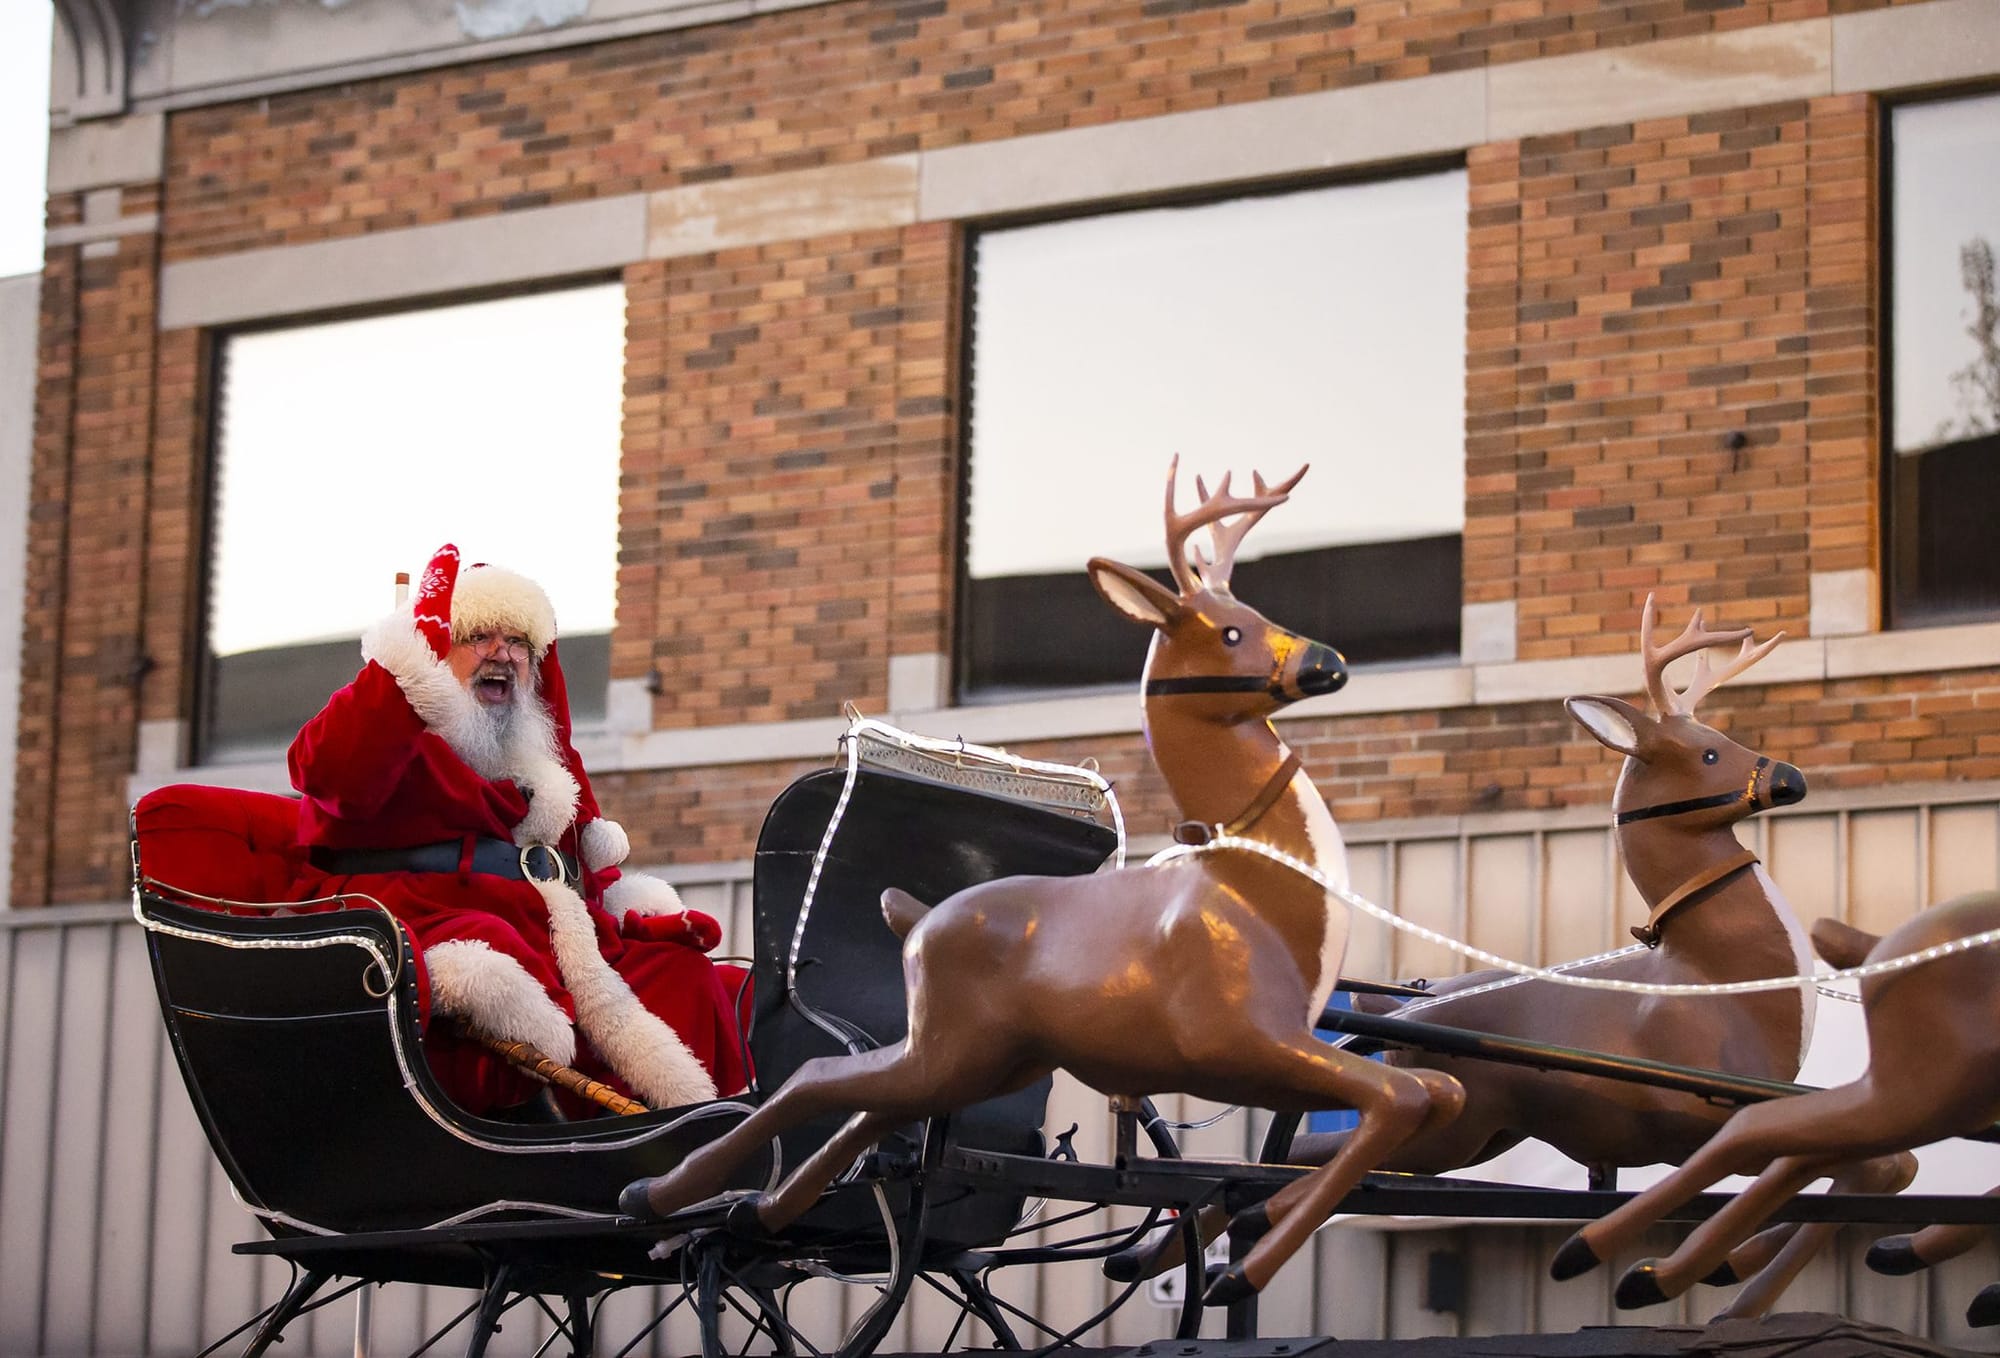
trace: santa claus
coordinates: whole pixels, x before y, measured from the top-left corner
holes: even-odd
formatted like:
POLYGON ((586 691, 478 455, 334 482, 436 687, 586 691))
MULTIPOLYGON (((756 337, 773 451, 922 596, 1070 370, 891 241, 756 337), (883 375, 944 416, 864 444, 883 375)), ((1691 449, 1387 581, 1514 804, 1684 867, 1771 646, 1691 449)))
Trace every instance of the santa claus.
POLYGON ((719 939, 714 920, 683 908, 671 885, 619 869, 629 845, 622 827, 602 816, 573 745, 553 608, 539 585, 513 572, 480 563, 460 571, 457 549, 447 545, 432 559, 413 600, 363 635, 364 668, 301 731, 288 753, 292 781, 301 794, 300 838, 311 852, 318 892, 350 891, 375 897, 411 929, 421 956, 427 1056, 447 1091, 471 1112, 484 1113, 527 1100, 536 1090, 481 1047, 428 1026, 431 1014, 448 1015, 476 1036, 525 1042, 658 1108, 682 1105, 741 1090, 748 1077, 735 1015, 741 972, 716 966, 705 954, 719 939))

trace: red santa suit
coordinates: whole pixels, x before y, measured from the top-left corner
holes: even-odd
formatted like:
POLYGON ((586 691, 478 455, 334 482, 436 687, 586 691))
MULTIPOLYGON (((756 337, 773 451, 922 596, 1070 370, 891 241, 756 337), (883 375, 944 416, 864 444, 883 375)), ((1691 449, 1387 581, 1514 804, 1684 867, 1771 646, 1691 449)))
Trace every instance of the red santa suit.
MULTIPOLYGON (((393 614, 363 636, 363 670, 303 728, 288 753, 293 783, 302 795, 299 837, 328 878, 315 877, 315 889, 372 895, 412 930, 426 977, 424 1015, 447 1013, 480 1035, 529 1043, 555 1059, 624 1087, 653 1107, 679 1106, 739 1091, 747 1081, 733 995, 741 973, 726 976, 703 953, 716 942, 712 920, 683 911, 674 889, 654 877, 619 872, 629 847, 623 828, 601 815, 569 736, 568 707, 556 654, 554 614, 539 586, 511 572, 479 565, 458 574, 454 548, 434 559, 412 609, 393 614), (516 693, 516 703, 540 703, 545 721, 515 719, 480 771, 459 751, 475 746, 459 734, 483 716, 446 661, 451 639, 477 630, 525 634, 539 661, 537 689, 516 693)), ((516 1100, 525 1092, 496 1066, 461 1048, 429 1042, 434 1068, 453 1096, 475 1113, 516 1100)))

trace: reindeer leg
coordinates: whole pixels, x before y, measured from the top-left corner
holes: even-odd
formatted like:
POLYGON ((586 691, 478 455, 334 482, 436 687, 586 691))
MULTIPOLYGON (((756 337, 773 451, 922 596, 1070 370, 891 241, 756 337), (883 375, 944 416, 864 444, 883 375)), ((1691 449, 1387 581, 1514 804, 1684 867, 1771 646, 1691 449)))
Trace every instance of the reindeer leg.
POLYGON ((1356 1058, 1309 1037, 1262 1054, 1275 1068, 1252 1078, 1273 1092, 1267 1107, 1312 1107, 1335 1103, 1357 1109, 1361 1120, 1332 1161, 1282 1189, 1260 1208, 1241 1214, 1241 1218, 1261 1217, 1272 1224, 1245 1256, 1231 1265, 1204 1294, 1206 1306, 1228 1305, 1257 1293, 1324 1221, 1361 1178, 1399 1145, 1431 1123, 1457 1115, 1463 1096, 1457 1081, 1439 1072, 1406 1070, 1356 1058))
POLYGON ((734 1171, 758 1149, 788 1129, 821 1113, 859 1107, 860 1101, 844 1101, 844 1077, 856 1077, 900 1063, 904 1044, 846 1056, 815 1058, 806 1062, 764 1103, 728 1132, 693 1152, 665 1175, 633 1182, 620 1194, 620 1209, 634 1216, 661 1217, 721 1194, 734 1171))
MULTIPOLYGON (((1185 1263, 1184 1236, 1179 1215, 1175 1214, 1158 1225, 1151 1235, 1134 1246, 1108 1256, 1102 1266, 1106 1277, 1115 1282, 1131 1282, 1141 1279, 1149 1279, 1185 1263)), ((1229 1223, 1224 1208, 1211 1204, 1198 1210, 1196 1221, 1198 1238, 1204 1247, 1217 1238, 1229 1223)))
POLYGON ((1854 1141, 1875 1141, 1884 1124, 1871 1087, 1859 1083, 1753 1105, 1740 1110, 1675 1171, 1622 1206, 1580 1229, 1559 1249, 1549 1268, 1557 1282, 1588 1272, 1662 1218, 1722 1178, 1738 1173, 1760 1172, 1780 1155, 1816 1155, 1842 1159, 1852 1154, 1854 1141))
POLYGON ((864 1111, 856 1113, 836 1134, 784 1178, 776 1190, 754 1199, 754 1208, 759 1226, 768 1234, 779 1234, 815 1203, 828 1186, 862 1153, 895 1128, 911 1119, 896 1112, 864 1111))
MULTIPOLYGON (((1933 1225, 1912 1233, 1881 1238, 1871 1246, 1866 1257, 1868 1267, 1877 1272, 1890 1275, 1905 1275, 1955 1258, 1974 1248, 1996 1228, 1988 1225, 1967 1223, 1955 1225, 1933 1225)), ((1988 1198, 2000 1194, 2000 1185, 1985 1194, 1988 1198)))
MULTIPOLYGON (((1726 1266, 1734 1268, 1747 1249, 1770 1237, 1781 1234, 1775 1254, 1761 1267, 1754 1268, 1745 1287, 1716 1318, 1723 1319, 1764 1317, 1803 1268, 1839 1232, 1838 1223, 1798 1223, 1766 1231, 1730 1255, 1726 1266)), ((1844 1193, 1897 1193, 1907 1187, 1915 1175, 1916 1158, 1905 1152, 1848 1163, 1836 1169, 1832 1182, 1833 1191, 1844 1193)))
POLYGON ((1773 1161, 1750 1185, 1693 1230, 1681 1246, 1665 1259, 1645 1259, 1629 1268, 1620 1280, 1614 1295, 1616 1305, 1624 1310, 1656 1304, 1677 1296, 1727 1258, 1731 1249, 1780 1205, 1824 1173, 1832 1162, 1828 1157, 1786 1156, 1773 1161))

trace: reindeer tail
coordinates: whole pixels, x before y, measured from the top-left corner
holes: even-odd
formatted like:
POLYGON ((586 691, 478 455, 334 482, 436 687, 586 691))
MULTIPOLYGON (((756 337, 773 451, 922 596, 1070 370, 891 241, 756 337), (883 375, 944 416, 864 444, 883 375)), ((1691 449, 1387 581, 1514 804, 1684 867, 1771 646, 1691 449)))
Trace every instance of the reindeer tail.
POLYGON ((902 890, 893 887, 885 890, 881 898, 881 908, 887 924, 899 938, 905 938, 932 908, 902 890))
POLYGON ((1822 959, 1834 967, 1844 969, 1860 965, 1879 941, 1880 937, 1830 918, 1822 918, 1815 921, 1810 928, 1810 938, 1814 949, 1822 959))

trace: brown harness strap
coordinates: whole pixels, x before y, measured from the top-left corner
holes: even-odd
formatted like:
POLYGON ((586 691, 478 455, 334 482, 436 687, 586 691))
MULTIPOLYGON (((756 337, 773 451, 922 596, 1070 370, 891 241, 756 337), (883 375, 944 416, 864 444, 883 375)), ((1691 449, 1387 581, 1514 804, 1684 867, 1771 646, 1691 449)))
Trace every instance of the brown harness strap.
MULTIPOLYGON (((1257 822, 1278 800, 1302 766, 1302 760, 1298 752, 1288 750, 1286 758, 1245 809, 1219 828, 1222 835, 1241 835, 1257 822)), ((1205 844, 1215 837, 1215 831, 1202 821, 1183 821, 1174 828, 1173 836, 1177 843, 1196 846, 1205 844)))
POLYGON ((1694 894, 1759 861, 1755 851, 1743 850, 1696 874, 1654 905, 1646 925, 1632 927, 1631 934, 1649 949, 1659 945, 1661 925, 1670 913, 1694 894))

